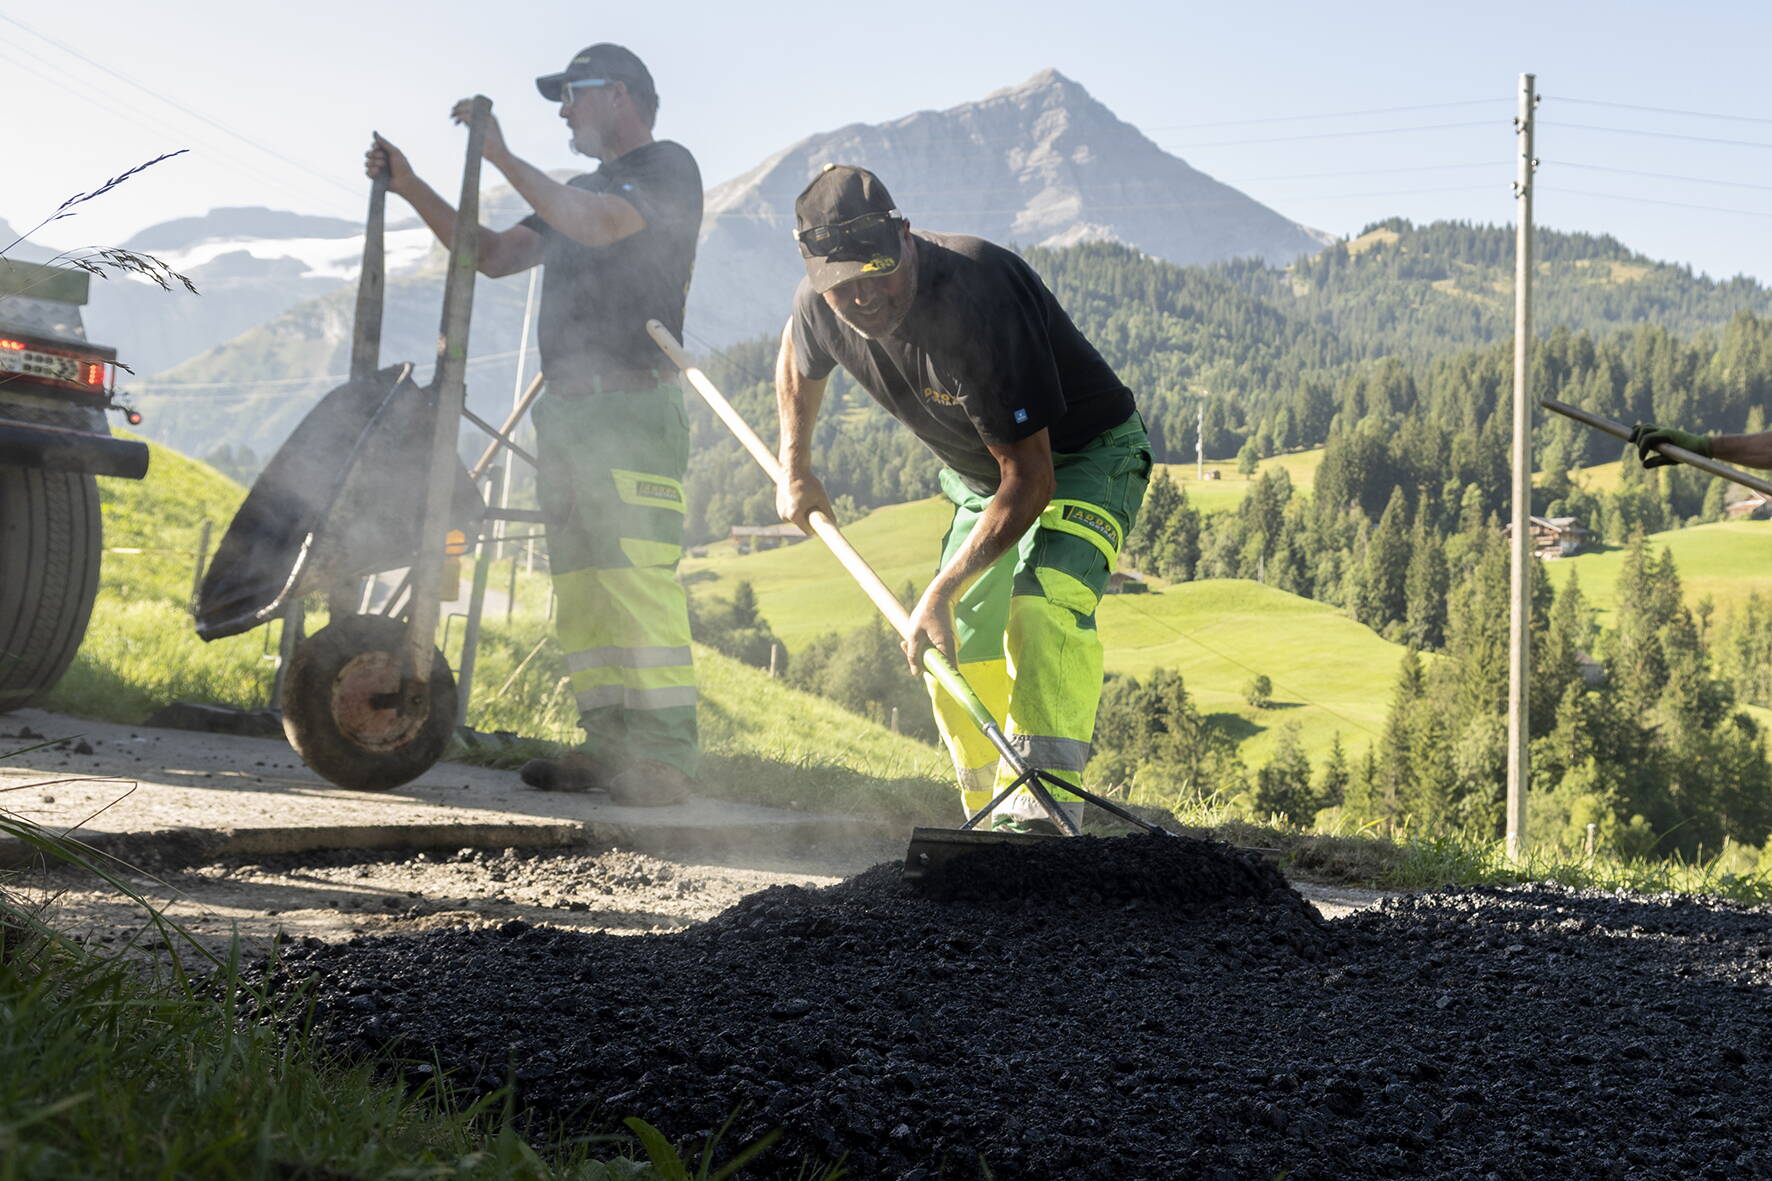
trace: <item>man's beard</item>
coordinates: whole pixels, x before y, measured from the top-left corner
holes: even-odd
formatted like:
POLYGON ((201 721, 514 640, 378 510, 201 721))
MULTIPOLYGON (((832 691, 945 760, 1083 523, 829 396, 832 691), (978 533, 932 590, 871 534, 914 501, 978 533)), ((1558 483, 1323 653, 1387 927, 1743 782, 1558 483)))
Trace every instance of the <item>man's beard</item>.
POLYGON ((911 302, 907 301, 904 306, 890 324, 884 327, 872 330, 864 328, 851 319, 841 309, 833 309, 838 317, 845 325, 865 339, 871 340, 893 336, 903 324, 910 310, 911 302))

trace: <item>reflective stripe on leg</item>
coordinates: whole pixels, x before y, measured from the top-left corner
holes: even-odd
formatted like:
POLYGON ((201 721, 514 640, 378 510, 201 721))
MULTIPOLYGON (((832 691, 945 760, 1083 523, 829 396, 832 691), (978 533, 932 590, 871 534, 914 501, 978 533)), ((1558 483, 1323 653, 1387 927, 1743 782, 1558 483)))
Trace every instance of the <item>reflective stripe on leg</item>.
MULTIPOLYGON (((1102 685, 1103 649, 1092 618, 1043 595, 1016 595, 1011 602, 1007 645, 1012 687, 1006 730, 1010 741, 1035 764, 1065 782, 1079 785, 1087 762, 1102 685)), ((1075 580, 1066 576, 1053 587, 1066 599, 1077 602, 1075 580)), ((1030 795, 1020 792, 1004 805, 1018 804, 1038 810, 1030 795)), ((1014 775, 1005 768, 999 771, 999 784, 1007 783, 1014 775)), ((1076 800, 1073 794, 1053 789, 1056 799, 1076 800)), ((1062 572, 1037 570, 1041 577, 1062 572)))
MULTIPOLYGON (((989 799, 989 790, 995 778, 999 754, 961 706, 931 677, 924 675, 925 684, 930 695, 937 728, 949 753, 962 791, 986 791, 985 802, 989 799)), ((994 717, 1003 718, 1009 700, 1010 690, 1006 660, 961 662, 958 669, 994 717)))

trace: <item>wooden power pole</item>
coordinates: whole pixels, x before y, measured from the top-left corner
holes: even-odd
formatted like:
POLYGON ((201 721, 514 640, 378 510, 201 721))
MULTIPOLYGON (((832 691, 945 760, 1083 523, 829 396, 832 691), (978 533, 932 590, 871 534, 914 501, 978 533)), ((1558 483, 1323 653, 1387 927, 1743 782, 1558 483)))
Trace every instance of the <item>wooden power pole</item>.
POLYGON ((1529 776, 1529 715, 1528 710, 1530 561, 1531 557, 1530 505, 1532 472, 1530 375, 1532 248, 1532 206, 1534 159, 1535 75, 1520 75, 1519 112, 1514 125, 1519 146, 1515 186, 1516 224, 1515 326, 1514 331, 1512 541, 1510 592, 1510 670, 1508 771, 1506 811, 1506 853, 1512 861, 1523 857, 1526 835, 1526 793, 1529 776))

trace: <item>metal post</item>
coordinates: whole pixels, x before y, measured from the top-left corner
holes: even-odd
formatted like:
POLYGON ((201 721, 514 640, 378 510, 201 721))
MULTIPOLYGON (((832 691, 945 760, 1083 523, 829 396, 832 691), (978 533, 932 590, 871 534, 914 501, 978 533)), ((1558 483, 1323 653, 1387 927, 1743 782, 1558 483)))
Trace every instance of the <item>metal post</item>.
POLYGON ((899 707, 895 705, 891 707, 890 714, 889 726, 891 730, 895 734, 899 732, 899 707))
POLYGON ((211 520, 205 519, 201 525, 194 572, 191 599, 191 606, 194 615, 200 593, 208 559, 213 525, 211 520))
POLYGON ((1526 791, 1529 778, 1529 715, 1528 711, 1529 623, 1531 451, 1531 402, 1529 394, 1531 353, 1530 289, 1533 270, 1532 243, 1532 184, 1536 162, 1534 155, 1535 75, 1520 76, 1519 112, 1514 125, 1520 148, 1514 192, 1516 203, 1516 252, 1514 341, 1512 535, 1510 591, 1510 671, 1508 771, 1506 813, 1506 854, 1517 862, 1523 855, 1526 839, 1526 791))
MULTIPOLYGON (((521 326, 512 404, 513 416, 523 402, 524 386, 523 378, 527 363, 527 348, 535 313, 541 267, 535 267, 530 270, 523 321, 521 326)), ((501 480, 495 482, 498 488, 496 505, 501 509, 509 508, 515 464, 507 460, 501 480)), ((502 539, 507 529, 507 523, 502 520, 495 522, 495 533, 501 540, 495 551, 496 556, 504 556, 507 548, 502 539)), ((513 435, 516 428, 514 424, 511 428, 513 435)))
MULTIPOLYGON (((486 595, 495 544, 481 534, 474 552, 474 571, 457 679, 457 727, 466 725, 471 696, 486 595)), ((495 469, 489 482, 489 486, 497 486, 499 474, 495 469)))
POLYGON ((779 642, 772 642, 769 655, 768 675, 770 679, 776 679, 778 674, 778 662, 780 647, 779 642))
POLYGON ((1197 479, 1203 482, 1204 478, 1203 441, 1203 402, 1198 410, 1197 417, 1196 449, 1197 471, 1197 479))
POLYGON ((277 662, 271 693, 270 708, 280 710, 282 693, 293 654, 303 635, 305 620, 304 602, 298 597, 291 602, 282 618, 282 625, 277 662))

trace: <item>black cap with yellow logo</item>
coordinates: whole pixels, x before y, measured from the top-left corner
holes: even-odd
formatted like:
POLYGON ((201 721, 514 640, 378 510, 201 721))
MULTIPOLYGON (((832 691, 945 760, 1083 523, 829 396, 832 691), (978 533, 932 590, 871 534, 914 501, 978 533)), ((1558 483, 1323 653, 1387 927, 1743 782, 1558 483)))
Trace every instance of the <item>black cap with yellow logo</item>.
POLYGON ((867 169, 828 163, 795 200, 796 237, 813 288, 820 294, 852 279, 890 274, 900 265, 903 243, 900 230, 904 220, 884 185, 867 169))

